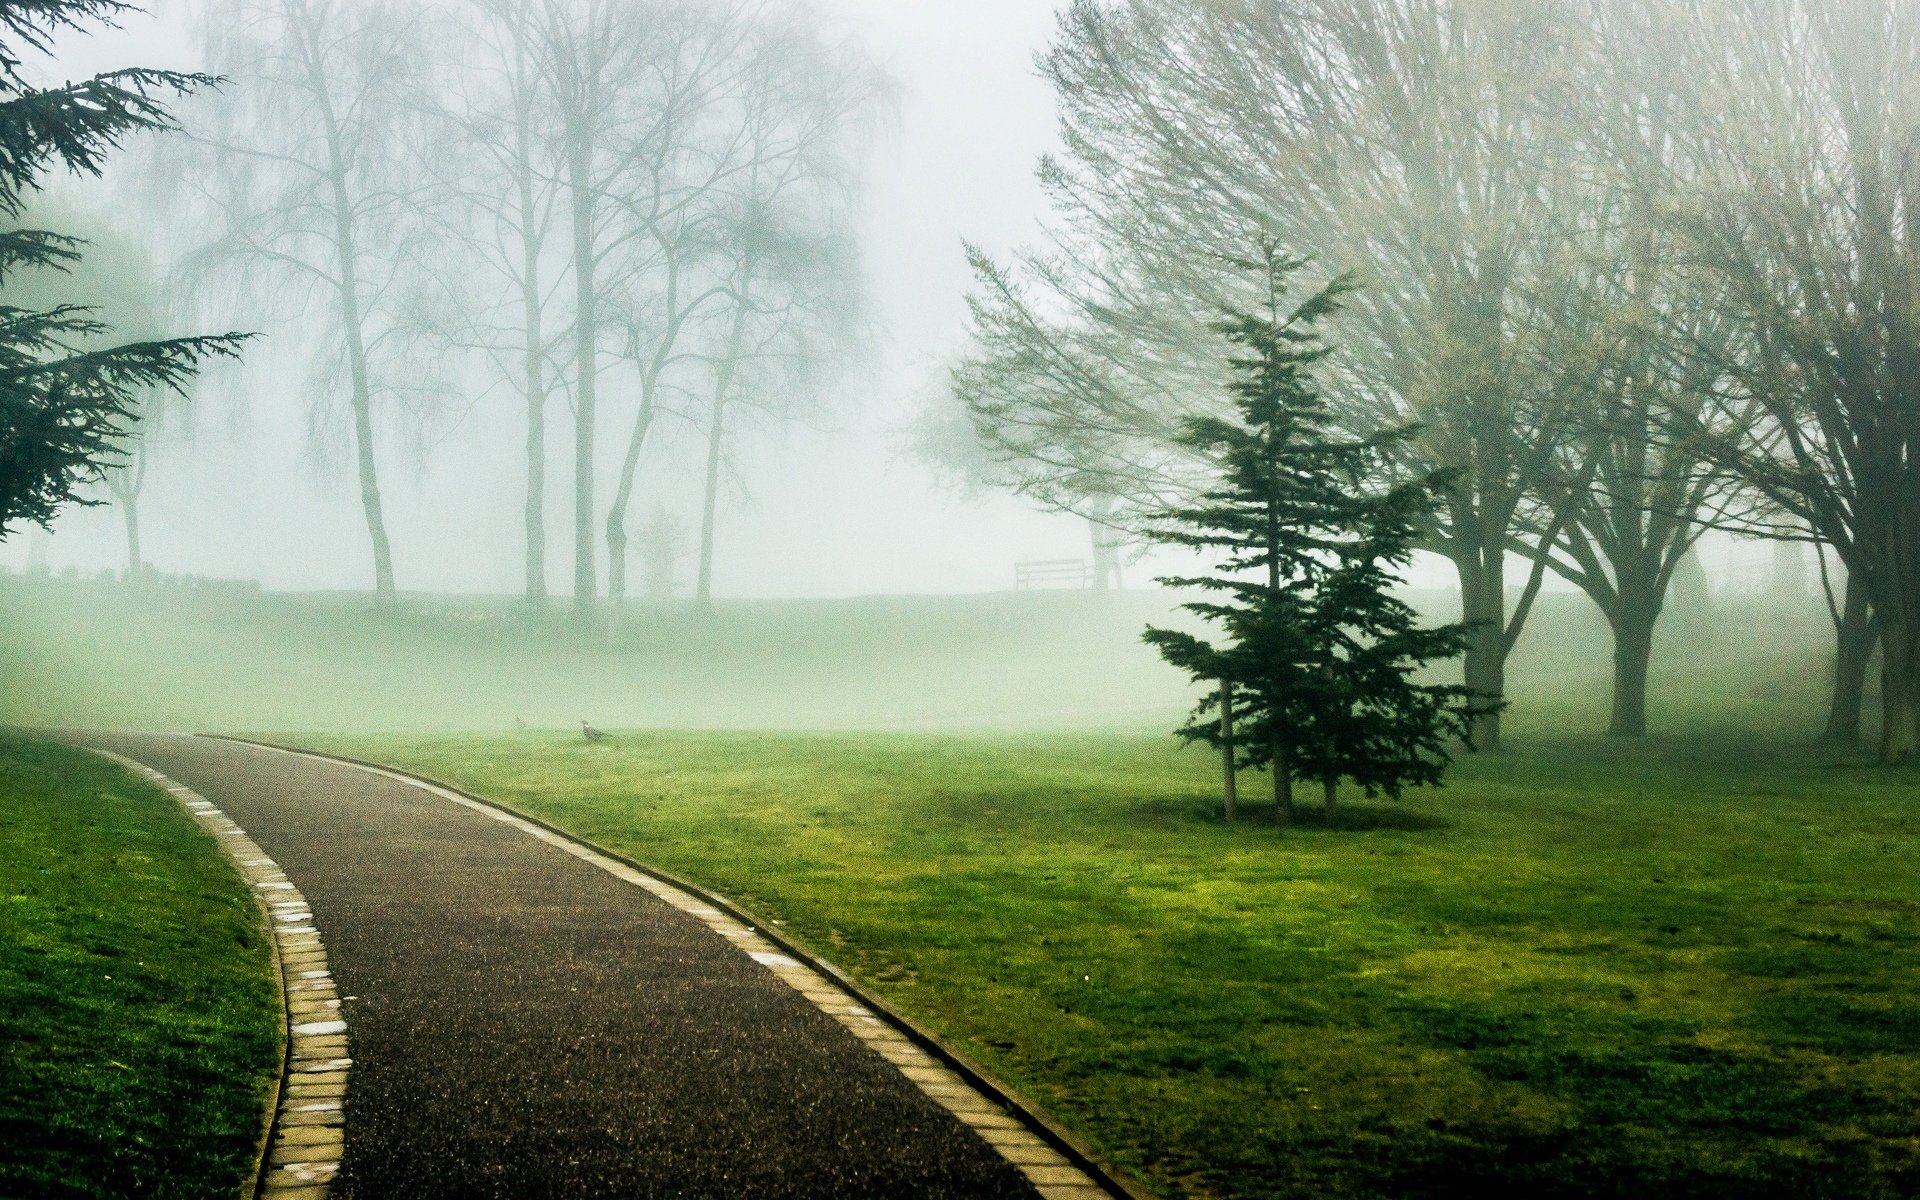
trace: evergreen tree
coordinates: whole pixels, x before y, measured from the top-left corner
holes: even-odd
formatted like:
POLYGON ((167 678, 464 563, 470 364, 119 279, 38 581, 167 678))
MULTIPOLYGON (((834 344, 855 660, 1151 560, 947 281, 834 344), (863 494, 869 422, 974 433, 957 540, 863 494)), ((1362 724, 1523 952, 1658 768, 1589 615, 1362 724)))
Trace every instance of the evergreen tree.
MULTIPOLYGON (((180 388, 206 358, 236 354, 238 335, 143 341, 117 346, 96 345, 110 331, 87 306, 67 304, 41 310, 8 303, 7 284, 15 273, 31 267, 65 269, 80 259, 85 242, 53 231, 0 227, 0 536, 21 519, 47 524, 62 505, 81 501, 76 492, 114 462, 126 433, 137 419, 139 395, 150 387, 180 388)), ((17 226, 27 200, 53 168, 98 175, 105 155, 136 131, 171 129, 172 121, 159 97, 213 84, 207 76, 126 68, 53 88, 34 88, 22 73, 26 54, 48 52, 54 34, 137 10, 117 0, 0 0, 0 225, 17 226)))
MULTIPOLYGON (((1169 585, 1206 591, 1214 597, 1182 606, 1220 627, 1226 639, 1218 645, 1188 633, 1149 627, 1144 637, 1168 660, 1202 682, 1226 681, 1224 695, 1243 716, 1237 763, 1272 772, 1277 820, 1290 821, 1292 780, 1318 780, 1331 811, 1338 781, 1349 778, 1370 794, 1398 795, 1407 784, 1439 784, 1450 761, 1450 739, 1469 740, 1474 717, 1497 708, 1497 698, 1475 696, 1464 687, 1419 684, 1413 678, 1420 666, 1463 653, 1471 629, 1462 623, 1426 629, 1392 590, 1450 478, 1443 472, 1391 484, 1394 451, 1416 432, 1410 426, 1359 439, 1340 437, 1311 369, 1330 352, 1316 329, 1353 287, 1338 279, 1290 311, 1282 307, 1287 279, 1301 264, 1268 247, 1260 261, 1242 264, 1266 285, 1265 312, 1234 315, 1215 327, 1233 345, 1231 392, 1238 418, 1191 417, 1180 435, 1182 443, 1219 462, 1220 481, 1195 504, 1166 510, 1153 534, 1156 540, 1220 555, 1212 575, 1162 579, 1169 585)), ((1211 699, 1198 708, 1179 736, 1222 745, 1211 699)))

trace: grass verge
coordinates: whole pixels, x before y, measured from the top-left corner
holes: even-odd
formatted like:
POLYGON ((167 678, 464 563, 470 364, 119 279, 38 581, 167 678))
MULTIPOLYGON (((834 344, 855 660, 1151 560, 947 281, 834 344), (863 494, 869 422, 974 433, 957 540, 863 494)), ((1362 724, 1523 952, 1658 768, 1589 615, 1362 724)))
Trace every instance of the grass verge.
POLYGON ((1920 791, 1913 778, 1755 739, 1701 738, 1623 753, 1618 742, 1543 741, 1466 763, 1449 790, 1399 805, 1352 803, 1334 828, 1222 824, 1214 814, 1213 760, 1156 736, 947 737, 858 734, 626 733, 606 747, 530 732, 486 737, 307 739, 310 744, 444 777, 740 898, 947 1035, 1168 1197, 1888 1197, 1920 1194, 1920 791))
POLYGON ((209 839, 167 795, 92 754, 62 746, 0 737, 0 1196, 27 1198, 132 1197, 188 1200, 237 1195, 252 1164, 265 1090, 279 1067, 278 1022, 269 952, 254 900, 209 839))

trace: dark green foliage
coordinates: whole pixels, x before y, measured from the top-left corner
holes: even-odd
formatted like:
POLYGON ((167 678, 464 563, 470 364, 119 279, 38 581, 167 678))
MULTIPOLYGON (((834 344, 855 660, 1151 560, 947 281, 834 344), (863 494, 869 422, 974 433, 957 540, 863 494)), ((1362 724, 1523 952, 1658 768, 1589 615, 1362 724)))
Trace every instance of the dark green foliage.
MULTIPOLYGON (((208 356, 233 356, 240 339, 235 335, 145 341, 114 347, 96 345, 107 330, 86 307, 66 305, 39 311, 6 303, 5 283, 21 268, 65 268, 78 260, 84 242, 45 229, 0 229, 0 535, 22 519, 46 524, 64 504, 83 501, 76 492, 109 465, 137 416, 138 393, 153 386, 179 390, 208 356)), ((130 7, 111 0, 0 0, 0 220, 18 221, 26 199, 52 168, 97 175, 106 154, 133 132, 171 128, 171 119, 157 96, 213 83, 207 76, 138 69, 119 70, 51 89, 33 88, 19 73, 24 52, 45 50, 53 33, 92 21, 108 21, 130 7)))
MULTIPOLYGON (((1241 764, 1272 770, 1283 817, 1289 779, 1319 780, 1330 800, 1341 778, 1396 798, 1407 784, 1438 785, 1450 760, 1449 741, 1469 739, 1472 719, 1497 698, 1475 697, 1464 687, 1416 683, 1418 668, 1463 653, 1470 627, 1460 624, 1422 628, 1412 608, 1391 593, 1451 476, 1443 471, 1389 484, 1395 452, 1415 431, 1409 426, 1358 439, 1342 438, 1311 371, 1330 352, 1316 328, 1352 286, 1338 279, 1289 312, 1281 306, 1287 277, 1301 265, 1270 248, 1247 269, 1260 273, 1267 295, 1264 314, 1237 314, 1216 326, 1235 348, 1231 391, 1239 420, 1191 417, 1180 435, 1181 443, 1219 462, 1220 482, 1194 505, 1167 510, 1154 535, 1160 541, 1221 555, 1213 574, 1162 580, 1222 597, 1184 606, 1221 627, 1228 639, 1221 646, 1184 632, 1149 627, 1144 637, 1170 662, 1204 683, 1226 680, 1245 720, 1236 743, 1241 764)), ((1184 738, 1222 744, 1211 697, 1180 732, 1184 738)))

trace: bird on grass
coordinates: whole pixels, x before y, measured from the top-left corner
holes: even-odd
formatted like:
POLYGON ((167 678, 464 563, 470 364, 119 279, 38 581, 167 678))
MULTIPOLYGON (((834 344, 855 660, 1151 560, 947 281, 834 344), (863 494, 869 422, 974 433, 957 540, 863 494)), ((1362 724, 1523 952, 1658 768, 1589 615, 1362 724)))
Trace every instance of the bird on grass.
POLYGON ((595 743, 610 740, 608 734, 594 727, 587 720, 582 719, 580 723, 583 735, 588 742, 595 743))

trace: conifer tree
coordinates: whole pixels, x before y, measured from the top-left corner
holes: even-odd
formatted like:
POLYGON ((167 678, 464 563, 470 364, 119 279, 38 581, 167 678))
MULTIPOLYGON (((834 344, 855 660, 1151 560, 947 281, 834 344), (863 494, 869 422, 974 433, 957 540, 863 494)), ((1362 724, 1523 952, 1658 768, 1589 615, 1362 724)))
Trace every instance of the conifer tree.
POLYGON ((208 356, 234 355, 240 338, 234 335, 145 341, 116 346, 97 344, 109 331, 85 305, 62 305, 43 310, 9 304, 6 285, 15 272, 32 267, 63 269, 81 258, 85 242, 53 231, 17 228, 26 200, 53 167, 98 175, 105 155, 131 133, 173 126, 160 97, 213 84, 208 76, 129 68, 50 88, 34 87, 23 74, 25 54, 47 52, 56 33, 137 10, 117 0, 0 0, 0 537, 20 519, 46 524, 113 460, 137 414, 139 395, 150 387, 180 388, 208 356))
MULTIPOLYGON (((1195 504, 1166 510, 1152 532, 1156 540, 1218 555, 1213 574, 1162 579, 1162 583, 1211 594, 1183 607, 1219 627, 1225 638, 1219 645, 1189 633, 1149 627, 1144 638, 1197 681, 1217 684, 1242 716, 1237 763, 1272 772, 1277 821, 1292 820, 1292 780, 1320 781, 1330 813, 1339 781, 1348 778, 1370 795, 1398 796, 1407 784, 1440 784, 1456 737, 1469 745, 1473 718, 1497 707, 1498 698, 1475 696, 1464 687, 1418 684, 1419 667, 1463 653, 1470 630, 1461 623, 1426 629, 1392 590, 1449 479, 1444 471, 1392 483, 1393 451, 1416 432, 1407 426, 1359 439, 1341 436, 1312 372, 1330 352, 1317 325, 1338 309, 1352 282, 1339 278, 1290 311, 1282 306, 1288 277, 1302 265, 1268 245, 1259 261, 1241 264, 1266 286, 1264 312, 1235 314, 1215 326, 1232 346, 1230 390, 1238 420, 1209 416, 1188 419, 1180 439, 1220 464, 1219 482, 1195 504)), ((1204 702, 1178 735, 1220 746, 1224 734, 1204 702)))

